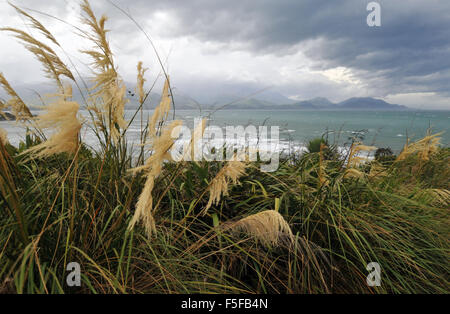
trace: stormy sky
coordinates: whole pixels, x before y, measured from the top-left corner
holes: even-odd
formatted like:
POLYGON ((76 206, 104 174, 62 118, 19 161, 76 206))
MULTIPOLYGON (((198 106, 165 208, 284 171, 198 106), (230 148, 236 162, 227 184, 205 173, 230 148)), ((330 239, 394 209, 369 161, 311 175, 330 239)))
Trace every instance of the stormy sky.
MULTIPOLYGON (((366 21, 368 0, 123 0, 92 0, 91 5, 97 15, 105 14, 110 18, 107 23, 111 45, 121 74, 127 82, 135 82, 137 61, 142 60, 149 69, 147 73, 148 84, 152 84, 161 71, 154 53, 145 36, 132 21, 111 3, 121 7, 137 21, 152 39, 167 67, 176 90, 203 102, 210 102, 220 95, 234 94, 247 95, 263 90, 269 91, 274 95, 281 94, 297 101, 321 96, 337 102, 352 97, 378 97, 390 102, 422 109, 450 109, 450 0, 407 0, 403 1, 383 0, 376 1, 381 5, 381 27, 369 27, 366 21)), ((68 24, 37 12, 28 11, 49 28, 63 45, 65 51, 57 50, 65 61, 71 59, 82 76, 89 75, 86 65, 89 61, 77 51, 91 46, 75 34, 70 24, 82 27, 79 17, 78 1, 66 0, 17 0, 12 2, 19 7, 33 9, 59 18, 68 24)), ((38 62, 16 40, 6 33, 0 32, 0 70, 12 83, 17 85, 38 84, 45 82, 38 62)), ((27 30, 27 26, 17 13, 4 0, 0 0, 0 27, 11 26, 27 30)))

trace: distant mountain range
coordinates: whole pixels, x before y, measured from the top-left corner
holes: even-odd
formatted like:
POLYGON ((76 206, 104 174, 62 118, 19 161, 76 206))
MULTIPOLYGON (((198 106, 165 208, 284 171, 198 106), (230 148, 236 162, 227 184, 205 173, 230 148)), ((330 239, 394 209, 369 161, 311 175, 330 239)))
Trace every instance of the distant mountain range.
POLYGON ((334 103, 325 98, 320 97, 309 100, 296 102, 289 104, 276 104, 258 100, 252 98, 236 101, 228 105, 224 104, 222 109, 247 109, 270 110, 276 109, 277 110, 409 110, 406 106, 391 104, 383 100, 368 97, 362 98, 351 98, 338 103, 334 103))
MULTIPOLYGON (((247 110, 356 110, 408 110, 408 107, 401 105, 391 104, 383 100, 369 97, 357 97, 348 99, 338 103, 334 103, 326 98, 320 97, 314 98, 309 100, 297 101, 290 99, 279 93, 269 90, 264 90, 247 97, 242 95, 248 94, 248 90, 223 91, 215 94, 211 92, 208 96, 196 101, 197 97, 184 94, 175 89, 173 89, 174 95, 175 105, 177 109, 196 109, 211 110, 215 109, 228 110, 246 109, 247 110)), ((18 86, 19 94, 23 95, 23 99, 28 103, 40 105, 42 104, 35 91, 39 91, 43 95, 56 92, 54 87, 48 84, 41 84, 18 86)), ((161 94, 152 92, 146 101, 145 108, 150 109, 154 108, 160 102, 161 94)), ((138 107, 137 98, 133 88, 130 87, 126 95, 130 101, 126 107, 132 109, 138 107)), ((74 88, 74 98, 76 101, 83 102, 81 94, 74 88)), ((127 86, 133 86, 133 83, 126 83, 127 86)))
MULTIPOLYGON (((309 100, 287 103, 289 104, 279 104, 265 100, 253 98, 243 98, 223 97, 218 101, 213 104, 201 104, 186 96, 175 94, 174 96, 175 104, 177 109, 196 109, 201 108, 205 110, 219 109, 224 110, 236 110, 240 109, 251 110, 335 110, 408 110, 409 108, 403 105, 391 104, 383 100, 369 97, 359 98, 351 98, 338 103, 333 103, 326 98, 320 97, 309 100)), ((152 108, 158 104, 161 96, 155 92, 150 95, 150 101, 147 105, 152 108)), ((132 101, 127 107, 135 107, 132 101)))

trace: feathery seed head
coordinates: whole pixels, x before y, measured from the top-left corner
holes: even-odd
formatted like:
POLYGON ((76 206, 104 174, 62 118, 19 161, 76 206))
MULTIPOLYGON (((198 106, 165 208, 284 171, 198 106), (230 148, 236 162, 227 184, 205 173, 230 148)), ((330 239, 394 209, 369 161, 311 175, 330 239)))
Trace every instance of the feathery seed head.
POLYGON ((11 97, 6 104, 2 102, 2 108, 7 109, 5 108, 11 107, 12 112, 15 116, 17 120, 21 120, 24 121, 30 119, 32 115, 27 106, 16 92, 11 86, 2 73, 0 73, 0 84, 8 95, 11 97))
POLYGON ((428 133, 429 134, 422 139, 418 141, 405 146, 404 148, 395 161, 405 160, 409 156, 416 153, 421 161, 428 161, 431 156, 438 151, 438 146, 439 148, 441 138, 439 137, 443 132, 431 135, 429 131, 428 133))
MULTIPOLYGON (((42 129, 52 129, 53 133, 47 140, 23 152, 22 154, 30 153, 32 157, 44 157, 59 153, 67 152, 68 153, 75 153, 78 147, 78 136, 81 128, 81 124, 77 116, 79 108, 79 104, 74 101, 68 101, 67 99, 73 96, 70 94, 60 94, 58 100, 45 107, 46 112, 38 116, 35 120, 38 127, 42 129)), ((66 91, 71 91, 71 88, 66 88, 66 91)))
POLYGON ((375 146, 368 146, 364 145, 361 143, 353 143, 350 149, 350 153, 348 158, 347 165, 349 167, 355 167, 359 166, 362 162, 367 160, 367 158, 358 156, 358 153, 362 151, 366 151, 368 152, 373 151, 377 149, 375 146))
POLYGON ((156 179, 161 173, 164 160, 167 158, 169 151, 173 145, 174 141, 172 137, 172 132, 174 128, 179 127, 182 123, 179 119, 171 123, 168 127, 164 129, 161 135, 155 138, 151 144, 153 153, 147 160, 144 166, 132 169, 132 172, 145 171, 146 181, 143 190, 139 196, 134 215, 131 220, 128 228, 132 230, 138 221, 143 221, 144 227, 149 238, 156 232, 156 230, 153 213, 154 210, 153 205, 153 199, 152 192, 156 179))
POLYGON ((288 224, 282 216, 281 214, 274 210, 267 210, 262 212, 246 217, 234 223, 224 225, 222 228, 226 230, 231 230, 232 233, 236 234, 242 232, 253 237, 267 247, 279 245, 283 236, 287 237, 292 244, 294 238, 291 230, 288 224))
POLYGON ((144 100, 145 96, 144 89, 144 84, 146 80, 144 77, 145 72, 149 69, 147 68, 143 68, 143 64, 142 61, 139 61, 137 67, 138 74, 137 77, 137 90, 139 97, 139 103, 142 104, 144 100))
POLYGON ((30 25, 35 29, 39 30, 44 36, 55 44, 59 46, 59 44, 52 34, 37 20, 33 17, 21 9, 14 5, 10 3, 9 3, 18 13, 24 16, 31 22, 30 25))
POLYGON ((222 195, 227 196, 229 183, 237 184, 238 178, 245 174, 246 164, 240 161, 235 161, 231 160, 233 161, 228 161, 226 165, 220 170, 216 176, 211 182, 209 186, 209 200, 207 205, 202 212, 204 216, 213 204, 217 205, 220 200, 222 195))
POLYGON ((171 102, 171 97, 169 91, 169 78, 167 78, 164 85, 162 93, 161 98, 160 104, 156 107, 152 116, 149 123, 149 134, 150 138, 155 136, 157 132, 156 128, 158 124, 163 122, 167 117, 170 110, 171 102))

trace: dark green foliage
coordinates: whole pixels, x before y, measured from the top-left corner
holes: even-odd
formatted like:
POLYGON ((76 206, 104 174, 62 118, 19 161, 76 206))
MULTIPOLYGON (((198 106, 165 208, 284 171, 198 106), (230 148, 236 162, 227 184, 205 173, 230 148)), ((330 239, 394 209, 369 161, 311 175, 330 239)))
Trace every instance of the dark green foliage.
POLYGON ((18 153, 39 141, 28 138, 18 149, 8 146, 21 207, 26 224, 27 242, 21 241, 16 215, 5 207, 4 197, 0 202, 0 280, 3 291, 35 293, 81 292, 128 293, 196 293, 201 292, 234 293, 250 292, 263 293, 448 293, 449 254, 448 220, 448 203, 437 203, 419 193, 425 189, 448 189, 448 149, 442 149, 418 169, 414 155, 402 162, 391 163, 385 176, 362 179, 344 178, 341 159, 327 161, 326 168, 329 184, 317 189, 318 153, 307 154, 295 161, 283 160, 275 173, 261 173, 256 164, 250 165, 240 184, 231 188, 229 197, 225 197, 204 216, 199 215, 208 200, 207 185, 222 166, 220 162, 166 163, 163 173, 158 179, 153 193, 155 202, 161 202, 157 214, 158 235, 149 240, 139 226, 133 233, 126 230, 144 181, 141 175, 132 176, 127 171, 132 165, 124 147, 112 147, 108 150, 95 152, 82 145, 75 158, 62 154, 50 158, 30 160, 18 153), (296 238, 295 243, 267 249, 252 239, 220 232, 214 227, 213 215, 219 224, 274 208, 275 199, 279 199, 279 211, 289 223, 296 238), (80 263, 83 275, 81 288, 70 288, 65 283, 65 265, 73 260, 80 263), (365 281, 367 263, 377 261, 382 266, 382 287, 368 288, 365 281))

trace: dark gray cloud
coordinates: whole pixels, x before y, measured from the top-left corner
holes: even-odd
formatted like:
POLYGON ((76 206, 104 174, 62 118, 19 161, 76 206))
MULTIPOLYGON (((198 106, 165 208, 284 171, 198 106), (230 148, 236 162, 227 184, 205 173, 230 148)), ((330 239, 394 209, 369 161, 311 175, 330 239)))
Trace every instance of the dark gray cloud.
MULTIPOLYGON (((138 21, 151 29, 157 14, 162 12, 170 15, 172 23, 159 30, 160 34, 151 34, 174 39, 188 37, 201 42, 210 42, 223 51, 242 51, 257 56, 273 56, 285 60, 301 52, 311 61, 309 70, 320 71, 341 67, 351 69, 353 75, 362 82, 370 96, 382 96, 406 93, 435 93, 450 98, 450 89, 448 85, 450 78, 450 0, 410 0, 406 1, 378 0, 382 8, 381 27, 369 28, 366 23, 368 0, 184 0, 111 0, 126 10, 138 21)), ((121 38, 127 38, 131 31, 138 33, 132 23, 106 0, 93 0, 92 4, 96 12, 106 12, 114 23, 114 32, 121 38)), ((289 94, 313 96, 311 90, 320 94, 321 88, 337 88, 327 81, 304 81, 302 87, 288 82, 279 88, 289 94)), ((17 3, 55 14, 64 14, 67 5, 73 5, 74 1, 24 1, 17 3)), ((337 98, 350 96, 354 89, 344 90, 323 91, 323 95, 337 98)), ((185 87, 192 86, 192 82, 186 82, 185 87)), ((209 81, 204 77, 200 82, 209 81)))
MULTIPOLYGON (((141 19, 145 19, 144 14, 139 14, 144 8, 171 12, 177 16, 178 26, 170 28, 172 36, 192 35, 206 41, 214 41, 231 44, 237 44, 238 49, 248 49, 257 54, 295 54, 303 42, 318 40, 317 44, 306 50, 306 55, 317 61, 321 70, 340 66, 377 73, 377 80, 385 79, 385 93, 405 91, 405 85, 416 91, 448 93, 450 62, 450 1, 440 0, 378 1, 382 8, 382 26, 378 28, 369 28, 366 23, 366 6, 369 1, 353 0, 330 1, 326 0, 265 0, 215 1, 203 0, 183 1, 137 1, 129 9, 141 19)), ((120 6, 126 2, 116 1, 120 6)))

